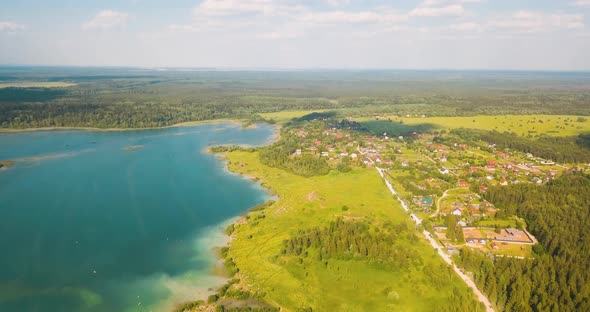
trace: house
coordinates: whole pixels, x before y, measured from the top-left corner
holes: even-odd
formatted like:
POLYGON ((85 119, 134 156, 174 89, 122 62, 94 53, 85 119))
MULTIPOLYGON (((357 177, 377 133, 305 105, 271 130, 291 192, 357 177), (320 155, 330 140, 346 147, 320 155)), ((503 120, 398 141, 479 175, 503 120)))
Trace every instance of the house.
POLYGON ((501 179, 500 181, 500 185, 504 186, 508 185, 508 183, 505 179, 501 179))
POLYGON ((461 210, 457 208, 455 209, 450 213, 456 216, 461 216, 462 214, 461 210))
POLYGON ((459 187, 469 187, 469 183, 466 181, 459 181, 458 184, 459 187))
POLYGON ((329 152, 321 152, 321 156, 324 157, 328 157, 329 156, 329 152))
POLYGON ((490 172, 494 172, 496 170, 495 166, 491 165, 487 165, 485 168, 486 170, 490 172))
POLYGON ((457 225, 460 225, 462 227, 466 227, 467 225, 467 223, 463 221, 459 221, 458 223, 457 221, 457 225))
POLYGON ((302 150, 300 149, 296 149, 295 153, 298 157, 299 156, 302 154, 302 150))
POLYGON ((420 204, 423 206, 431 207, 433 204, 433 199, 430 197, 422 197, 420 204))
POLYGON ((483 192, 487 191, 488 187, 486 185, 482 185, 480 188, 480 191, 483 192))
POLYGON ((442 174, 449 174, 449 170, 445 168, 443 168, 438 171, 442 174))
POLYGON ((353 153, 349 156, 353 159, 355 159, 359 156, 355 153, 353 153))
POLYGON ((341 155, 339 156, 343 157, 347 157, 349 155, 348 152, 343 152, 339 154, 341 155))

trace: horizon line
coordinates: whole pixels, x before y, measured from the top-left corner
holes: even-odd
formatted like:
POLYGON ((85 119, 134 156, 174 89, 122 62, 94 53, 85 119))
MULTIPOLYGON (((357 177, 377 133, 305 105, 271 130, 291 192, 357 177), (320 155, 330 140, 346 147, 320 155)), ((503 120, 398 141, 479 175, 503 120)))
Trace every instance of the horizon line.
POLYGON ((263 67, 235 67, 213 66, 209 67, 201 66, 139 66, 107 65, 54 65, 32 64, 0 64, 0 68, 20 67, 43 68, 93 68, 98 69, 102 68, 107 69, 135 69, 159 71, 174 70, 215 71, 281 71, 285 72, 308 71, 425 71, 423 72, 432 71, 473 72, 531 72, 576 73, 590 73, 590 69, 511 69, 501 68, 497 69, 483 68, 446 68, 442 67, 438 68, 405 68, 385 67, 381 68, 377 67, 263 67))

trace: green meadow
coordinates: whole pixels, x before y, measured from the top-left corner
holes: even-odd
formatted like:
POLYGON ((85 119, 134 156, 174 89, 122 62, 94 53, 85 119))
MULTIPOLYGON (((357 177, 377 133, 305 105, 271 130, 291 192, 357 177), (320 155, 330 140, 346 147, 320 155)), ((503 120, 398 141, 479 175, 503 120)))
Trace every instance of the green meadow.
MULTIPOLYGON (((557 136, 572 136, 590 132, 590 117, 567 115, 479 115, 477 116, 445 117, 409 117, 389 116, 367 117, 353 117, 356 121, 360 122, 370 131, 376 134, 387 132, 393 134, 417 131, 424 131, 447 130, 461 128, 474 129, 503 132, 513 132, 519 135, 536 137, 540 135, 557 136)), ((288 111, 260 114, 263 118, 275 120, 279 124, 286 123, 292 119, 301 117, 314 112, 323 112, 330 111, 345 119, 347 109, 337 109, 333 110, 306 110, 288 111)))
POLYGON ((392 117, 392 121, 401 121, 405 124, 412 125, 427 124, 434 125, 442 129, 468 128, 502 132, 514 132, 522 136, 526 136, 530 135, 535 136, 542 134, 552 136, 571 136, 580 134, 590 132, 590 118, 568 115, 502 115, 500 116, 484 116, 462 117, 447 117, 405 118, 392 117))
POLYGON ((467 288, 442 261, 421 237, 413 242, 409 240, 401 242, 415 250, 423 262, 423 267, 406 270, 388 270, 366 260, 352 260, 330 259, 324 262, 311 257, 297 258, 280 255, 284 242, 301 230, 324 226, 340 217, 345 221, 366 220, 375 224, 386 222, 405 223, 412 229, 408 216, 390 194, 375 170, 357 168, 346 174, 333 172, 325 176, 301 177, 279 169, 268 167, 260 163, 257 152, 235 151, 225 154, 229 162, 229 169, 253 179, 258 179, 278 197, 278 201, 261 211, 254 211, 249 214, 247 221, 237 223, 228 254, 234 261, 239 269, 240 286, 255 292, 263 292, 265 301, 281 307, 286 311, 337 311, 433 311, 456 310, 449 302, 466 302, 475 308, 474 297, 467 288), (458 294, 461 299, 450 300, 458 294))
POLYGON ((5 88, 62 88, 74 86, 76 85, 75 83, 61 82, 10 82, 8 83, 0 83, 0 89, 5 88))

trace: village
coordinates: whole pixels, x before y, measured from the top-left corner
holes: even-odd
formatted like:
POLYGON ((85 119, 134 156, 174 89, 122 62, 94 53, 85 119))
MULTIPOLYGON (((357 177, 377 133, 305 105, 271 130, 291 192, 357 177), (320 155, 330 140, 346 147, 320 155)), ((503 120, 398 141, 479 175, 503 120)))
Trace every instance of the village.
POLYGON ((526 229, 526 222, 514 216, 508 216, 500 207, 496 207, 481 197, 489 187, 524 183, 543 184, 570 170, 580 170, 581 164, 560 164, 515 150, 501 149, 492 142, 468 142, 462 138, 442 131, 422 132, 412 132, 405 135, 373 134, 357 130, 353 119, 325 123, 317 121, 303 123, 289 130, 297 146, 291 157, 313 156, 323 158, 333 167, 343 164, 347 166, 368 167, 378 166, 385 174, 403 200, 408 203, 411 212, 424 221, 424 225, 451 254, 457 253, 459 248, 473 248, 498 255, 524 258, 530 255, 536 240, 526 229), (450 215, 453 219, 453 225, 461 234, 451 238, 447 236, 450 215))

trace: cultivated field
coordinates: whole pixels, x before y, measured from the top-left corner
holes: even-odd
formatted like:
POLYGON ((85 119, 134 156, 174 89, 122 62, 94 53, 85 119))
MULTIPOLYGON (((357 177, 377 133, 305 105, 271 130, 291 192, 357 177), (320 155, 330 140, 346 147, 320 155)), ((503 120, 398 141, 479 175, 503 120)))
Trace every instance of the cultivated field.
POLYGON ((476 129, 514 132, 522 136, 532 135, 533 136, 543 134, 551 136, 570 136, 590 132, 590 118, 567 115, 507 115, 505 116, 485 116, 463 117, 448 117, 404 118, 393 117, 392 121, 401 121, 406 124, 412 125, 425 124, 431 124, 444 129, 467 128, 476 129))
POLYGON ((75 83, 59 82, 9 82, 7 83, 0 83, 0 89, 7 88, 62 88, 74 86, 76 85, 75 83))

